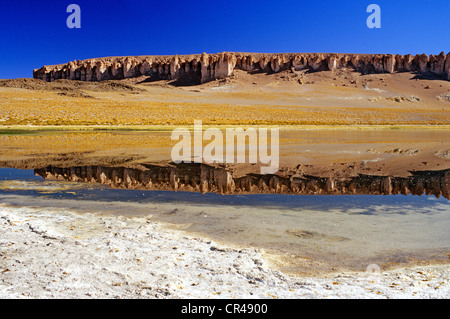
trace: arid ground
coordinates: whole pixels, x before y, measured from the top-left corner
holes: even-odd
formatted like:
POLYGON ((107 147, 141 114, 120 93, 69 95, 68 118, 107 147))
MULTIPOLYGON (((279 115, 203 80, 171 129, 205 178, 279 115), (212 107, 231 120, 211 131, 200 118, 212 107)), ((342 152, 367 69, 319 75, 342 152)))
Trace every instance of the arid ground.
POLYGON ((230 78, 193 86, 175 86, 173 82, 163 81, 146 82, 146 77, 134 78, 117 81, 91 82, 60 80, 48 83, 41 80, 27 79, 0 80, 0 124, 4 126, 29 125, 61 126, 74 125, 95 125, 113 127, 149 125, 192 125, 194 120, 202 120, 204 125, 450 125, 450 81, 410 73, 362 75, 358 73, 342 70, 333 73, 329 71, 309 73, 287 71, 274 74, 250 74, 238 69, 230 78))

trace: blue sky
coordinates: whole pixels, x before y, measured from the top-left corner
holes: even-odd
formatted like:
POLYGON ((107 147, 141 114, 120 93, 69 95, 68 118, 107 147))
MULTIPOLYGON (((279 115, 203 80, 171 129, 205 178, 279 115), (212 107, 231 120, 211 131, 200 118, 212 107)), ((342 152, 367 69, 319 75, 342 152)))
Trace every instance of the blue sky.
POLYGON ((213 0, 184 1, 154 0, 141 1, 137 0, 56 0, 50 1, 32 0, 1 1, 0 8, 0 78, 32 77, 32 70, 43 65, 64 63, 73 60, 107 56, 210 53, 226 51, 249 52, 327 52, 350 53, 437 54, 450 51, 450 0, 344 0, 340 1, 268 0, 259 1, 213 0), (381 29, 369 29, 366 25, 366 7, 373 2, 381 7, 381 29), (81 7, 81 29, 70 29, 66 26, 67 6, 74 3, 81 7))

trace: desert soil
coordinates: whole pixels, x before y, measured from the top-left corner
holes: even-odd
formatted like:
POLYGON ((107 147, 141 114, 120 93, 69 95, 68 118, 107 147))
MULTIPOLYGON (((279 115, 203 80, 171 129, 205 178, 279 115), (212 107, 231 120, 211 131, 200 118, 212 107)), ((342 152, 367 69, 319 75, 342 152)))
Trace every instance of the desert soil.
POLYGON ((450 125, 450 82, 408 73, 363 75, 341 69, 337 73, 327 72, 310 73, 285 71, 275 74, 251 74, 238 70, 230 78, 194 86, 176 86, 170 81, 147 82, 145 77, 125 79, 120 81, 88 82, 61 80, 48 83, 41 80, 29 79, 0 80, 0 124, 5 127, 29 125, 43 126, 56 125, 82 126, 93 125, 112 127, 151 125, 193 125, 194 119, 202 120, 205 125, 432 125, 450 125))

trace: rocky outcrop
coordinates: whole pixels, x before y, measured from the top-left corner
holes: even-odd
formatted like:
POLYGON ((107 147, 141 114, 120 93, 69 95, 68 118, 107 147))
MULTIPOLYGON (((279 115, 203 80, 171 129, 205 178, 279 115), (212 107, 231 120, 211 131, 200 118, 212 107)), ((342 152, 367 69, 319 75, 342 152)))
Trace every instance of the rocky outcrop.
POLYGON ((47 179, 66 180, 99 183, 108 185, 114 188, 181 191, 212 192, 224 194, 255 193, 299 194, 304 195, 344 195, 361 194, 384 195, 392 194, 433 195, 450 199, 450 170, 412 172, 411 176, 405 177, 361 175, 345 178, 327 178, 303 175, 276 175, 244 174, 218 167, 194 163, 162 166, 146 165, 140 168, 88 166, 61 168, 51 166, 41 169, 36 169, 35 174, 47 179))
POLYGON ((217 54, 207 54, 183 56, 154 56, 114 57, 74 61, 62 65, 46 66, 33 71, 33 77, 47 81, 53 81, 59 79, 66 79, 86 81, 100 81, 112 79, 121 79, 142 76, 149 76, 158 79, 177 80, 184 79, 193 84, 203 83, 231 76, 235 68, 247 71, 257 71, 275 73, 285 70, 308 70, 312 72, 325 71, 335 71, 341 68, 352 69, 363 74, 372 73, 389 73, 402 72, 433 73, 446 79, 450 80, 450 53, 446 55, 443 51, 438 56, 422 54, 414 56, 410 55, 375 54, 370 55, 356 54, 322 54, 310 53, 280 54, 234 53, 225 52, 217 54))
POLYGON ((444 72, 447 76, 447 78, 450 82, 450 53, 448 53, 446 57, 446 61, 444 67, 444 72))

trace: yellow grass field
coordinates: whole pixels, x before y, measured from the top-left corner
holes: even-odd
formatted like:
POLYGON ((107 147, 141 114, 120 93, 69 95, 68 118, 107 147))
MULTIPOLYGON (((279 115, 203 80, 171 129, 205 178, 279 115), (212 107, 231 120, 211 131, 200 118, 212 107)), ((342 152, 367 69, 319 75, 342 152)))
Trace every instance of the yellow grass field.
POLYGON ((390 86, 382 86, 369 90, 358 87, 342 86, 323 76, 311 75, 314 85, 303 85, 290 81, 285 81, 260 75, 251 75, 251 79, 246 79, 250 76, 242 73, 241 76, 224 82, 214 82, 192 87, 176 87, 163 83, 129 83, 130 90, 109 90, 95 89, 96 83, 89 83, 87 88, 83 88, 84 83, 66 81, 61 84, 29 79, 33 85, 40 81, 38 89, 13 85, 9 87, 0 85, 0 126, 95 126, 118 127, 169 126, 192 125, 195 120, 202 120, 204 125, 278 125, 282 126, 301 125, 450 125, 450 101, 438 101, 435 97, 450 90, 450 81, 440 81, 440 85, 432 84, 435 90, 419 90, 405 78, 392 78, 390 86), (401 101, 394 96, 407 97, 414 93, 420 97, 420 102, 401 101), (65 84, 64 88, 60 89, 56 86, 65 84), (406 88, 404 83, 411 86, 406 88))

